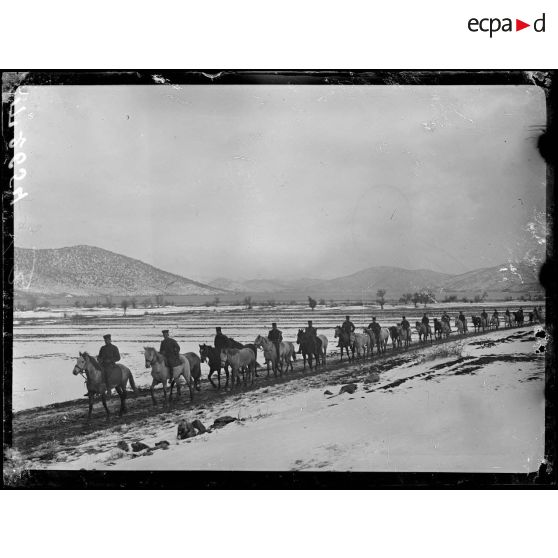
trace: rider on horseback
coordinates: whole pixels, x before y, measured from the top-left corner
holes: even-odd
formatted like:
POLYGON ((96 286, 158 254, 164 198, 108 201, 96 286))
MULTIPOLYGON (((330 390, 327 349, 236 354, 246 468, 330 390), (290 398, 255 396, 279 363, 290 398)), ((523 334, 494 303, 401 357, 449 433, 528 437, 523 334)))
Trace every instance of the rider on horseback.
POLYGON ((161 343, 159 352, 164 356, 165 361, 165 365, 170 369, 180 365, 181 363, 179 355, 180 353, 180 346, 174 339, 169 337, 169 330, 161 330, 164 338, 161 343))
POLYGON ((467 331, 467 323, 466 318, 463 313, 463 311, 460 311, 459 313, 458 320, 460 320, 462 322, 464 331, 467 331))
POLYGON ((372 330, 376 339, 377 344, 379 347, 380 343, 379 340, 381 329, 380 323, 376 322, 376 317, 372 317, 372 322, 369 324, 368 329, 372 330))
POLYGON ((410 324, 406 318, 407 317, 403 316, 402 319, 401 325, 402 329, 409 330, 410 330, 410 324))
MULTIPOLYGON (((305 330, 305 333, 310 333, 313 337, 317 337, 317 330, 316 328, 312 326, 312 322, 313 321, 309 320, 308 325, 305 330)), ((302 350, 302 346, 300 344, 298 349, 297 354, 301 354, 302 350)))
POLYGON ((446 313, 448 312, 444 310, 443 315, 442 313, 441 320, 443 322, 447 322, 445 323, 450 324, 450 316, 446 313))
POLYGON ((103 381, 106 387, 107 392, 111 393, 108 380, 108 373, 111 368, 116 366, 116 362, 120 361, 120 354, 118 348, 111 343, 111 334, 107 334, 103 336, 106 344, 100 348, 98 359, 102 372, 103 381))
POLYGON ((481 318, 484 318, 488 323, 488 315, 485 308, 484 310, 483 308, 483 312, 481 314, 481 318))
POLYGON ((221 327, 216 327, 216 334, 214 340, 214 346, 220 353, 221 349, 225 348, 227 343, 228 337, 223 334, 222 335, 221 327))
MULTIPOLYGON (((350 338, 350 334, 355 331, 355 327, 353 323, 350 320, 350 316, 347 315, 345 321, 341 326, 341 330, 350 338)), ((339 341, 337 346, 340 347, 341 345, 341 338, 339 338, 339 341)))
POLYGON ((268 334, 268 339, 273 343, 275 347, 277 352, 277 356, 276 367, 278 367, 280 358, 280 344, 283 339, 281 330, 277 329, 277 323, 274 322, 271 329, 268 334))

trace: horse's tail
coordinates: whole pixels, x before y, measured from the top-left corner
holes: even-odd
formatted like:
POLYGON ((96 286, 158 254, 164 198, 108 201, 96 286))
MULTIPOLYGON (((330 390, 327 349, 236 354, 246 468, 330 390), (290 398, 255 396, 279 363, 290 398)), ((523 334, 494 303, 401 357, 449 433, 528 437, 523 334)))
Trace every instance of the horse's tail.
POLYGON ((129 382, 132 389, 134 393, 137 393, 137 388, 132 374, 130 371, 129 376, 129 382))

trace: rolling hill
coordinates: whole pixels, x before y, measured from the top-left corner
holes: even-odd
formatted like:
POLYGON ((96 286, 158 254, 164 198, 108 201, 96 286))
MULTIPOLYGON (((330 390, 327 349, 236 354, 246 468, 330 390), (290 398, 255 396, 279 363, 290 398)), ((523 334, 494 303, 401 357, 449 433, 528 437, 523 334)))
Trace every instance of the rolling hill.
POLYGON ((352 293, 375 293, 379 289, 384 289, 392 293, 416 292, 426 287, 437 288, 449 279, 451 275, 428 270, 411 270, 395 267, 380 266, 366 269, 347 276, 319 282, 309 286, 309 289, 320 293, 320 296, 326 296, 331 293, 346 291, 352 293))
POLYGON ((82 245, 57 249, 35 249, 15 248, 14 291, 45 295, 66 295, 81 296, 104 295, 185 295, 198 294, 207 295, 224 293, 224 290, 191 280, 178 275, 166 272, 138 260, 93 246, 82 245))
POLYGON ((446 291, 476 291, 480 290, 493 291, 508 291, 512 292, 533 291, 540 290, 537 271, 532 267, 525 264, 503 264, 503 265, 479 269, 458 275, 452 276, 441 285, 446 291))

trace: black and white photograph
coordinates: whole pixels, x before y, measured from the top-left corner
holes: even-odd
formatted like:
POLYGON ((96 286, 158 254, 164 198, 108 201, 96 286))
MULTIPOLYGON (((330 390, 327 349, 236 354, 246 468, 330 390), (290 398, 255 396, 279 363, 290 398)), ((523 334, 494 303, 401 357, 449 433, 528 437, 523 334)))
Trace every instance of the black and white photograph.
POLYGON ((536 143, 548 121, 545 72, 525 72, 480 82, 473 76, 452 80, 452 73, 422 80, 394 72, 380 80, 328 77, 329 73, 206 72, 174 78, 165 72, 145 74, 136 83, 105 76, 96 83, 77 78, 3 74, 3 92, 12 117, 13 257, 13 336, 8 401, 11 411, 11 443, 4 447, 4 482, 17 486, 29 471, 134 472, 158 471, 332 473, 536 474, 546 462, 545 379, 547 348, 545 291, 538 278, 548 250, 547 165, 536 143))

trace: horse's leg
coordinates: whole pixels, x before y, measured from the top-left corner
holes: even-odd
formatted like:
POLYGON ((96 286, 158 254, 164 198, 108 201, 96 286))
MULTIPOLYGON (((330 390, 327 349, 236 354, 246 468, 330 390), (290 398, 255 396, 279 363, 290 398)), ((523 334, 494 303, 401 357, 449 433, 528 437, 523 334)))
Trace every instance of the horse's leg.
POLYGON ((156 406, 157 404, 154 394, 154 387, 156 384, 155 380, 153 379, 150 389, 152 401, 153 405, 156 406))
MULTIPOLYGON (((217 388, 217 387, 213 381, 212 378, 213 372, 214 374, 214 368, 213 370, 210 366, 210 371, 208 376, 208 380, 209 380, 213 388, 217 388)), ((220 387, 220 369, 219 371, 219 389, 220 387)))
POLYGON ((106 394, 107 393, 103 392, 101 394, 101 400, 106 412, 106 418, 108 421, 110 417, 110 413, 107 405, 106 398, 106 394))
POLYGON ((125 390, 123 390, 121 386, 115 386, 115 388, 120 398, 121 404, 119 414, 120 418, 126 411, 125 400, 125 390))
POLYGON ((194 392, 195 382, 191 376, 189 382, 187 382, 189 390, 190 397, 190 401, 193 402, 194 396, 194 392))
POLYGON ((93 396, 91 393, 89 396, 89 405, 88 420, 90 420, 92 414, 93 404, 93 396))
MULTIPOLYGON (((172 400, 172 396, 173 390, 175 383, 175 378, 171 376, 171 378, 169 378, 170 383, 170 387, 169 402, 173 401, 172 400)), ((178 390, 178 385, 177 388, 178 390)), ((172 375, 172 372, 171 373, 172 375)))
MULTIPOLYGON (((180 376, 178 376, 174 381, 176 382, 177 392, 177 399, 180 399, 181 395, 181 389, 180 380, 180 376)), ((185 376, 183 375, 184 377, 186 381, 187 381, 185 376)))

